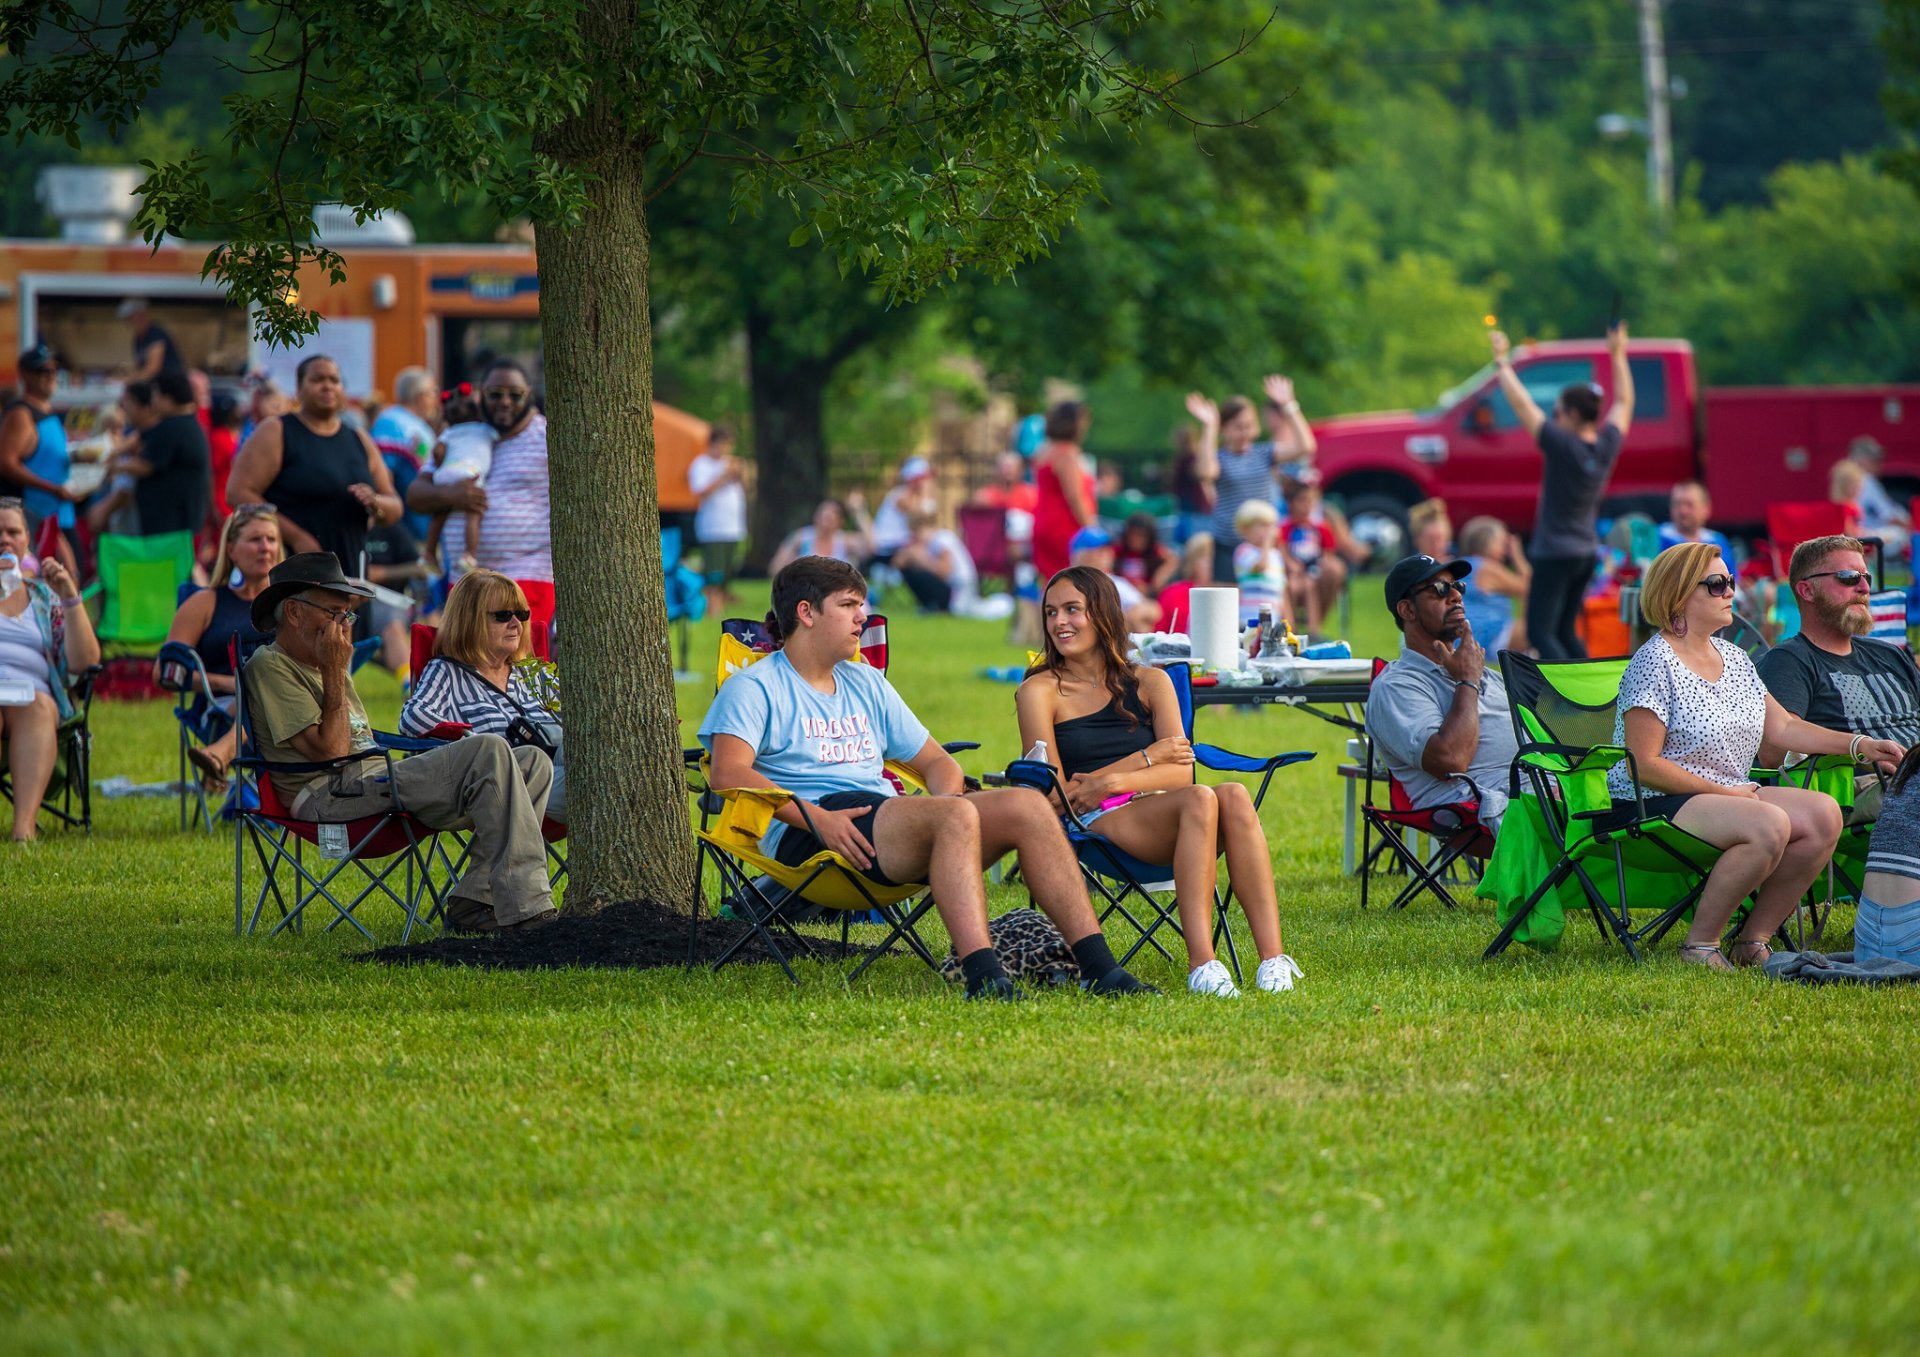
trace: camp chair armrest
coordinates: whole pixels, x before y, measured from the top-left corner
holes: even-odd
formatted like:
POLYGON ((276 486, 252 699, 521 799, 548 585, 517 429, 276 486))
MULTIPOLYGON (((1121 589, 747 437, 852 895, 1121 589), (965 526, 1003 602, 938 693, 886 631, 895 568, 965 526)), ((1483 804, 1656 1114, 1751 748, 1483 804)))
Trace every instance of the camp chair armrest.
POLYGON ((977 742, 965 741, 951 741, 942 743, 942 748, 950 755, 979 749, 981 745, 977 742))
POLYGON ((351 753, 332 760, 303 762, 284 762, 268 760, 258 755, 243 755, 232 760, 230 766, 249 770, 300 774, 331 771, 350 764, 377 757, 383 758, 391 766, 394 751, 379 746, 351 753))
POLYGON ((1264 757, 1243 754, 1210 744, 1196 743, 1191 746, 1197 763, 1201 766, 1213 771, 1252 773, 1266 772, 1295 763, 1314 759, 1317 755, 1312 751, 1295 751, 1264 757))
POLYGON ((1061 779, 1052 765, 1041 761, 1020 759, 1010 762, 997 784, 1036 790, 1047 796, 1056 809, 1075 831, 1082 833, 1089 832, 1068 799, 1061 779))
POLYGON ((703 746, 683 748, 683 764, 687 767, 697 767, 707 758, 707 752, 703 746))
POLYGON ((720 821, 714 832, 721 840, 744 848, 756 845, 766 833, 777 811, 790 800, 798 807, 810 833, 815 830, 804 803, 792 792, 777 787, 741 787, 737 788, 709 788, 707 795, 720 799, 720 821))
POLYGON ((1629 750, 1619 746, 1574 746, 1549 742, 1530 742, 1519 745, 1509 769, 1509 796, 1518 796, 1521 768, 1530 768, 1558 776, 1610 768, 1624 760, 1629 764, 1629 773, 1637 792, 1640 786, 1636 765, 1629 750))
POLYGON ((425 752, 441 747, 447 740, 431 737, 412 737, 397 733, 376 731, 374 735, 377 744, 382 751, 405 753, 414 753, 425 752))

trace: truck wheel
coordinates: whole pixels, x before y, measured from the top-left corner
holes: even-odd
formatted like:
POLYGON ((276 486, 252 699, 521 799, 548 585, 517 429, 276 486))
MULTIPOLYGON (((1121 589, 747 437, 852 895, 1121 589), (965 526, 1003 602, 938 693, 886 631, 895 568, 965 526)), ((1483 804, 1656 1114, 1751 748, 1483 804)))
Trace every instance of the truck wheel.
POLYGON ((1369 569, 1383 569, 1406 554, 1409 550, 1408 511, 1411 506, 1398 496, 1378 492, 1370 492, 1352 496, 1345 501, 1345 510, 1354 538, 1371 549, 1368 565, 1369 569))

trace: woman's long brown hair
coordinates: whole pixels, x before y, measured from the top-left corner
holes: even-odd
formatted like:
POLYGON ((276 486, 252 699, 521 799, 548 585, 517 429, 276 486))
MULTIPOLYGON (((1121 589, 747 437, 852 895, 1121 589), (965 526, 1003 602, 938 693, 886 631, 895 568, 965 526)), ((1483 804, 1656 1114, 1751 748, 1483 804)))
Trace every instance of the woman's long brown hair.
POLYGON ((1102 662, 1105 685, 1130 724, 1139 724, 1134 709, 1138 702, 1138 683, 1127 657, 1127 629, 1117 590, 1106 572, 1090 566, 1070 566, 1055 574, 1047 583, 1042 602, 1044 654, 1041 660, 1029 669, 1028 674, 1051 673, 1059 683, 1067 662, 1058 650, 1051 633, 1044 625, 1045 598, 1057 584, 1069 584, 1080 592, 1085 601, 1087 616, 1095 631, 1096 651, 1102 662))

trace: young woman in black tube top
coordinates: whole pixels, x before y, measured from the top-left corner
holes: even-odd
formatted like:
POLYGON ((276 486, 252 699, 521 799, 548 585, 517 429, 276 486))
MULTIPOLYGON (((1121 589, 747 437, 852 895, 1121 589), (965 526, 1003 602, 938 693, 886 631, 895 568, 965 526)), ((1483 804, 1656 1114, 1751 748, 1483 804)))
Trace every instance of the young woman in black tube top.
POLYGON ((1233 998, 1239 991, 1211 946, 1217 859, 1225 854, 1230 883, 1246 915, 1261 959, 1254 982, 1259 990, 1290 990, 1300 970, 1283 949, 1269 847, 1247 789, 1234 781, 1212 786, 1195 783, 1193 747, 1185 736, 1172 681, 1160 670, 1127 663, 1125 627, 1117 591, 1103 571, 1079 565, 1053 575, 1043 598, 1044 657, 1016 692, 1022 747, 1044 740, 1074 809, 1089 829, 1145 863, 1172 863, 1179 919, 1189 955, 1189 988, 1197 993, 1233 998))

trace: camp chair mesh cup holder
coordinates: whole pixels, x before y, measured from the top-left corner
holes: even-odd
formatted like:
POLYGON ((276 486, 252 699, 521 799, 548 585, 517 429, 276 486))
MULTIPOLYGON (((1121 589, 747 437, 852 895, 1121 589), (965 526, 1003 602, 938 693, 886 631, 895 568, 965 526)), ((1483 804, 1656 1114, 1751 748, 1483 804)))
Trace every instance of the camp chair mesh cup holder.
POLYGON ((244 679, 244 660, 237 640, 231 648, 236 687, 235 715, 239 723, 239 755, 232 766, 253 776, 259 791, 259 806, 236 805, 235 847, 235 935, 255 933, 270 897, 281 912, 269 935, 302 929, 306 908, 323 898, 334 911, 326 932, 346 922, 371 943, 378 941, 358 916, 359 908, 377 892, 400 908, 404 920, 401 941, 406 943, 417 923, 437 921, 443 914, 443 893, 435 882, 435 865, 451 868, 434 830, 407 814, 395 787, 392 809, 346 821, 309 821, 295 818, 281 800, 269 772, 322 773, 371 758, 384 758, 390 774, 396 755, 435 747, 435 743, 375 731, 378 747, 332 760, 302 763, 267 762, 258 752, 244 679), (263 876, 249 908, 246 896, 246 861, 249 848, 263 876), (346 881, 367 883, 348 901, 333 886, 351 866, 360 874, 346 881), (335 864, 324 871, 307 863, 305 845, 313 844, 322 863, 332 858, 335 864), (344 845, 324 846, 325 831, 337 827, 344 832, 344 845), (419 907, 423 899, 431 903, 424 916, 419 907), (377 871, 369 862, 387 860, 377 871), (403 873, 398 891, 392 877, 403 873))

